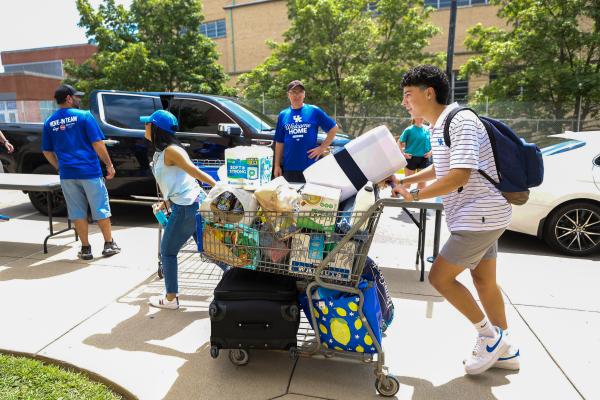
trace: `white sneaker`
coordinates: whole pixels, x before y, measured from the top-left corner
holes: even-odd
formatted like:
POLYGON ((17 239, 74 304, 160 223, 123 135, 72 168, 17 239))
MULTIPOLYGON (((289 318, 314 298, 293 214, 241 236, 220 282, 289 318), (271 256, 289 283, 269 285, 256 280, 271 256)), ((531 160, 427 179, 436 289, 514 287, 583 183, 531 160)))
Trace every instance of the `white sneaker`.
POLYGON ((502 354, 507 350, 508 344, 505 339, 502 330, 495 326, 496 334, 494 337, 490 337, 478 335, 475 346, 470 357, 465 361, 464 365, 466 373, 472 375, 480 374, 492 367, 502 354))
POLYGON ((511 344, 507 349, 498 359, 492 366, 494 368, 498 368, 510 370, 520 370, 520 353, 519 349, 511 344))
POLYGON ((149 300, 149 304, 154 307, 165 309, 170 309, 175 310, 179 308, 179 303, 178 296, 176 296, 172 301, 166 300, 168 299, 164 296, 152 296, 149 300))

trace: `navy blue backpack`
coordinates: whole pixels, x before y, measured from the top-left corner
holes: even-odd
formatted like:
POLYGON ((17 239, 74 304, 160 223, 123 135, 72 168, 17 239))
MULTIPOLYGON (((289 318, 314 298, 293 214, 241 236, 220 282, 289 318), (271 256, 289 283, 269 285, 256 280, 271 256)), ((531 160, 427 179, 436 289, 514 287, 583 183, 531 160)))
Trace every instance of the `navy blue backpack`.
POLYGON ((486 117, 479 117, 475 111, 466 107, 459 107, 449 112, 444 128, 444 141, 447 147, 451 145, 449 131, 451 120, 458 112, 466 110, 472 111, 481 121, 486 129, 493 152, 499 181, 497 182, 482 170, 478 170, 481 175, 494 185, 511 204, 520 205, 525 204, 529 197, 529 188, 538 186, 543 182, 544 169, 542 155, 540 150, 534 143, 528 143, 523 139, 517 136, 512 129, 500 121, 486 117))

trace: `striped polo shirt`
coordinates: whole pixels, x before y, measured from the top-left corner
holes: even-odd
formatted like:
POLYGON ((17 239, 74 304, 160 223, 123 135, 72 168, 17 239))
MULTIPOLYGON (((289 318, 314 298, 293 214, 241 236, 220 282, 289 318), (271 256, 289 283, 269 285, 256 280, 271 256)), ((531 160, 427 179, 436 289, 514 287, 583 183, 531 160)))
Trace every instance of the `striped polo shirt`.
POLYGON ((460 193, 456 190, 442 197, 448 227, 451 232, 460 231, 486 231, 499 229, 507 227, 510 221, 512 209, 510 205, 497 189, 479 173, 478 168, 484 171, 497 182, 498 178, 492 150, 488 135, 482 123, 473 112, 465 110, 458 113, 452 120, 449 131, 451 143, 451 148, 447 147, 444 141, 443 132, 448 113, 459 105, 455 102, 445 108, 432 129, 430 138, 434 165, 437 179, 447 175, 450 169, 457 168, 468 168, 472 170, 469 180, 460 193))

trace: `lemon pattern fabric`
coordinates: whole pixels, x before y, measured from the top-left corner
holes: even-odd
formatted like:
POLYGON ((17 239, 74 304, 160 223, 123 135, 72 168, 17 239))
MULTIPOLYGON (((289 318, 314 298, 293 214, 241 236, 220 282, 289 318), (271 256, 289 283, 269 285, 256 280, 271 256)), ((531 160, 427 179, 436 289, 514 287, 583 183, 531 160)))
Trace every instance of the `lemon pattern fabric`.
MULTIPOLYGON (((360 298, 354 294, 346 293, 320 288, 317 292, 317 296, 312 299, 318 330, 323 347, 344 351, 362 353, 377 353, 376 340, 381 344, 381 311, 376 293, 373 287, 362 281, 360 287, 363 291, 364 300, 363 309, 366 320, 362 320, 358 311, 360 298), (370 335, 367 329, 367 325, 372 328, 375 338, 370 335)), ((306 295, 300 297, 300 303, 310 321, 310 312, 306 295)))

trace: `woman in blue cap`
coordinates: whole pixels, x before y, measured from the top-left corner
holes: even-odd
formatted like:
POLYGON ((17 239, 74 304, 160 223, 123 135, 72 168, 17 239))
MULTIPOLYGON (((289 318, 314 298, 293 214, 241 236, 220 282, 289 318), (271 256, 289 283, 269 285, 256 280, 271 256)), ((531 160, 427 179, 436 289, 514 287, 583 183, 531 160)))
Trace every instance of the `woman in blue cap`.
POLYGON ((205 194, 198 184, 197 180, 214 186, 216 182, 213 178, 195 166, 175 136, 178 125, 177 117, 165 110, 159 110, 148 116, 140 117, 140 121, 145 123, 145 138, 153 143, 155 151, 153 159, 153 173, 165 200, 171 205, 171 213, 163 234, 160 251, 166 290, 166 296, 154 296, 149 299, 150 305, 161 308, 170 309, 179 309, 177 267, 177 255, 181 248, 195 232, 195 215, 205 194))

